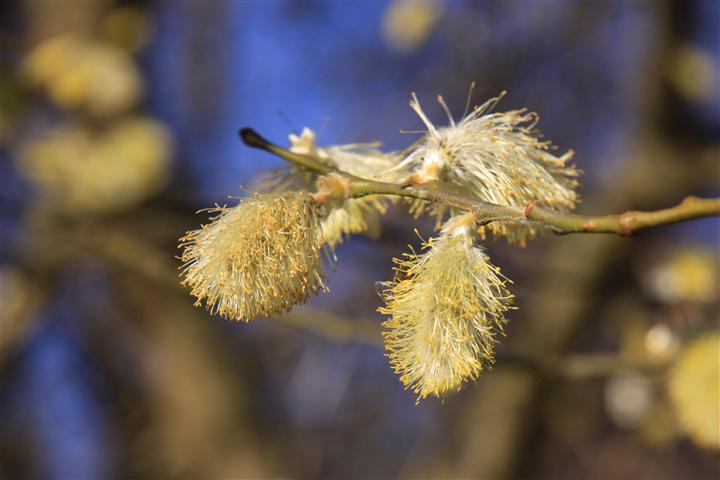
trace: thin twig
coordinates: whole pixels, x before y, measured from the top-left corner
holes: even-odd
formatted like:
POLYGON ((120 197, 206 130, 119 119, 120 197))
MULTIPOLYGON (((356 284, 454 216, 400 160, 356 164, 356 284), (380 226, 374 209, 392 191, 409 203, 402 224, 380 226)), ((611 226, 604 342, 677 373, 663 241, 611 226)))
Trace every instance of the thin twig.
POLYGON ((239 131, 240 138, 249 146, 267 151, 309 171, 321 174, 333 173, 342 177, 348 182, 350 196, 354 198, 370 195, 392 195, 426 200, 473 212, 476 222, 481 225, 497 221, 505 221, 524 224, 531 224, 546 227, 558 234, 581 233, 612 233, 624 236, 630 236, 639 231, 653 227, 677 223, 693 219, 720 215, 720 198, 704 199, 694 196, 688 196, 679 205, 656 211, 628 211, 620 214, 600 216, 585 216, 558 212, 540 207, 532 202, 523 208, 496 204, 477 200, 457 191, 450 185, 439 182, 431 182, 419 185, 411 184, 397 184, 372 180, 359 177, 340 170, 314 156, 294 153, 265 139, 250 128, 244 128, 239 131))

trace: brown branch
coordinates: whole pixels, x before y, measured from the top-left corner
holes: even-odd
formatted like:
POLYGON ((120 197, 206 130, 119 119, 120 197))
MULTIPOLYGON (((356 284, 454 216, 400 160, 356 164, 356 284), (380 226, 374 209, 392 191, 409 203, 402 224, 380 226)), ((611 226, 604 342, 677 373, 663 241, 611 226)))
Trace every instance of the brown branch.
POLYGON ((531 202, 525 208, 495 204, 478 200, 456 190, 453 186, 439 182, 432 182, 419 185, 389 183, 362 178, 337 169, 313 156, 294 153, 263 138, 252 129, 244 128, 239 131, 240 138, 249 146, 265 150, 309 171, 321 174, 332 173, 343 177, 349 186, 349 195, 354 198, 370 195, 391 195, 408 197, 441 203, 464 210, 472 211, 477 223, 482 226, 492 222, 501 221, 534 225, 547 228, 558 234, 579 233, 612 233, 624 236, 628 236, 645 229, 700 218, 720 215, 720 198, 704 199, 694 196, 687 197, 679 204, 673 207, 655 211, 628 211, 620 214, 600 216, 585 216, 559 212, 539 207, 531 202))

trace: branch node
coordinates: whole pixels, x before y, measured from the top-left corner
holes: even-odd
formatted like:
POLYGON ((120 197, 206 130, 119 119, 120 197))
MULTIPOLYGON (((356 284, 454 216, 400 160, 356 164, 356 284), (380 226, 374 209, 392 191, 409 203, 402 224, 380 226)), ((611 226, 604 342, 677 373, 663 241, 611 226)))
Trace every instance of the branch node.
POLYGON ((633 223, 635 216, 635 212, 631 211, 622 213, 619 217, 619 235, 628 237, 633 235, 633 223))
POLYGON ((527 218, 528 218, 533 208, 534 208, 536 204, 537 203, 533 200, 526 205, 524 212, 524 216, 527 218))
POLYGON ((694 195, 689 195, 684 198, 681 202, 680 206, 686 206, 695 203, 699 200, 701 200, 700 198, 694 195))
POLYGON ((324 204, 330 197, 326 191, 318 191, 312 194, 312 200, 319 204, 324 204))
POLYGON ((408 177, 405 181, 401 183, 401 188, 405 189, 414 186, 418 185, 422 185, 423 183, 427 183, 427 181, 417 174, 412 174, 412 175, 408 177))

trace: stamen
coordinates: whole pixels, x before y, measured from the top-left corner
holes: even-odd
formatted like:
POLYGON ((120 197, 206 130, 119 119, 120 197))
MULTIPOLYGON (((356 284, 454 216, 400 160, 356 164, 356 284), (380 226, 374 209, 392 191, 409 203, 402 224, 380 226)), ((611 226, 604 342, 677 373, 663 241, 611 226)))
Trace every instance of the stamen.
POLYGON ((462 118, 464 118, 467 114, 469 110, 470 105, 473 91, 476 85, 476 81, 472 81, 470 85, 467 97, 466 102, 465 108, 463 112, 462 118))
POLYGON ((455 128, 455 122, 444 99, 443 95, 438 95, 437 98, 438 103, 442 106, 448 117, 450 125, 455 128))
POLYGON ((502 91, 498 96, 490 99, 480 106, 475 108, 474 112, 478 115, 486 114, 491 113, 500 101, 507 95, 507 91, 502 91))
POLYGON ((429 120, 423 111, 421 107, 417 96, 415 92, 412 92, 412 99, 409 103, 410 107, 414 110, 428 129, 430 133, 436 136, 439 135, 435 127, 429 120))

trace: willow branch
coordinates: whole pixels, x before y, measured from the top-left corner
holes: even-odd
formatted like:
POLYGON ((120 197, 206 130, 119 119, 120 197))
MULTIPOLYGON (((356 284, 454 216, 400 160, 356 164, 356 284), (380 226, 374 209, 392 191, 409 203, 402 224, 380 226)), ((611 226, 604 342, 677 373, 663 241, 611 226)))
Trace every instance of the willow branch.
POLYGON ((620 214, 589 217, 570 214, 561 214, 543 209, 533 208, 532 204, 526 208, 527 218, 538 221, 549 226, 559 233, 613 233, 625 236, 629 236, 639 231, 649 228, 677 223, 689 220, 720 215, 720 198, 705 199, 694 196, 688 196, 677 205, 672 207, 655 211, 628 211, 620 214))
POLYGON ((342 171, 314 156, 292 152, 265 139, 250 128, 244 128, 239 131, 240 138, 249 146, 267 151, 306 170, 320 174, 332 173, 341 176, 347 180, 350 187, 350 196, 354 198, 370 195, 393 195, 430 201, 473 212, 476 221, 480 226, 497 221, 504 221, 546 227, 559 234, 580 233, 610 233, 627 236, 648 228, 672 224, 705 217, 720 216, 720 198, 705 199, 694 196, 688 196, 675 206, 657 211, 629 211, 619 214, 599 216, 585 216, 558 212, 540 207, 533 202, 524 207, 507 206, 477 200, 455 189, 449 185, 438 182, 431 182, 420 185, 391 183, 362 178, 342 171))

